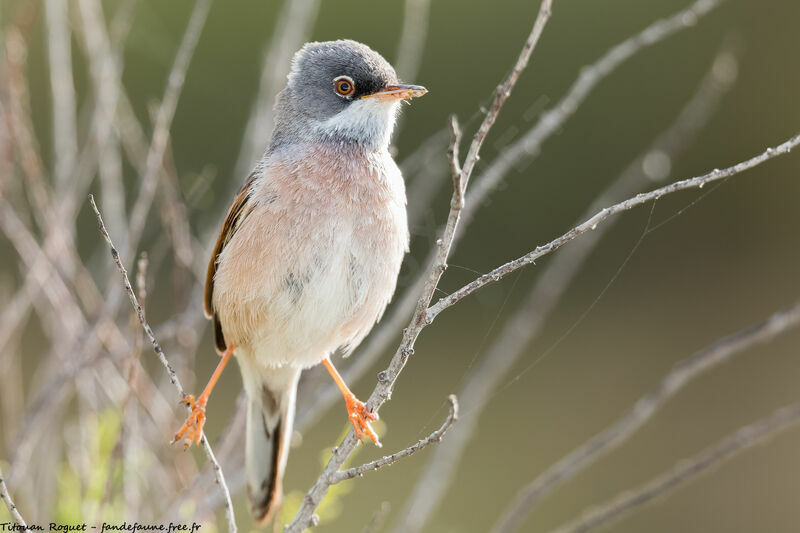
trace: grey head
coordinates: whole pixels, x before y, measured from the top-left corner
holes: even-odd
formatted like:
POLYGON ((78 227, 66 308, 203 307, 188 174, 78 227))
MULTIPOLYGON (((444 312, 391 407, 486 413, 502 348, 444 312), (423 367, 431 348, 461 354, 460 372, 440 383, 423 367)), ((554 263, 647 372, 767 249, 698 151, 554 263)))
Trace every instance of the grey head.
POLYGON ((366 150, 377 150, 388 146, 400 102, 405 99, 423 95, 427 90, 420 86, 399 83, 395 70, 381 55, 365 45, 351 40, 308 43, 294 55, 286 88, 278 95, 275 107, 275 126, 270 151, 298 142, 326 142, 355 145, 366 150))

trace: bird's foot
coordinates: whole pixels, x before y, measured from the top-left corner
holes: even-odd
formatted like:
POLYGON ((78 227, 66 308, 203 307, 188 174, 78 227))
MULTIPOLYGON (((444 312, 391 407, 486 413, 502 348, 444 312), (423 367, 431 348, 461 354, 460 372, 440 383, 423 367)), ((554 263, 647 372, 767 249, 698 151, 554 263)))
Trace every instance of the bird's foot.
POLYGON ((194 395, 188 395, 180 402, 191 408, 191 412, 182 426, 176 434, 171 442, 173 444, 183 439, 184 449, 188 449, 194 442, 199 445, 203 432, 203 427, 206 420, 205 409, 206 403, 201 395, 200 401, 195 401, 194 395))
POLYGON ((363 442, 364 434, 378 447, 382 447, 377 434, 370 425, 370 421, 378 420, 378 414, 368 411, 364 403, 360 401, 353 395, 345 397, 349 419, 353 425, 357 438, 363 442))

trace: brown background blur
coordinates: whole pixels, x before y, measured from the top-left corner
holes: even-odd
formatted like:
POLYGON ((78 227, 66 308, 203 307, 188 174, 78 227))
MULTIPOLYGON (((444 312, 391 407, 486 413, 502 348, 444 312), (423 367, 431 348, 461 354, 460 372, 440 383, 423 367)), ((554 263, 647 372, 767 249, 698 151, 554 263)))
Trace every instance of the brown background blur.
MULTIPOLYGON (((716 189, 681 193, 657 201, 651 225, 659 224, 702 196, 701 200, 646 237, 609 289, 580 323, 554 347, 595 300, 628 255, 648 222, 649 206, 622 215, 550 317, 543 331, 492 398, 448 496, 427 531, 478 532, 487 530, 519 488, 559 458, 612 421, 658 381, 674 362, 792 302, 800 295, 800 155, 792 153, 729 180, 716 189)), ((748 158, 800 131, 800 3, 792 0, 730 0, 698 24, 633 57, 601 84, 532 165, 513 172, 477 215, 440 286, 446 292, 566 231, 599 191, 669 125, 697 85, 724 39, 734 38, 740 50, 738 80, 696 142, 673 166, 669 181, 689 177, 748 158)), ((627 443, 557 491, 524 525, 522 531, 545 531, 625 488, 635 486, 775 408, 798 400, 800 333, 795 330, 693 382, 627 443)), ((185 191, 208 164, 217 170, 217 178, 190 217, 195 235, 217 223, 216 214, 245 176, 232 173, 256 89, 263 50, 273 29, 280 2, 216 1, 189 69, 171 133, 175 164, 185 191)), ((400 160, 443 126, 452 112, 466 123, 489 97, 516 57, 538 10, 538 2, 432 0, 425 51, 417 77, 406 81, 425 85, 431 92, 404 109, 402 128, 394 138, 400 160)), ((800 522, 800 433, 796 428, 740 456, 607 528, 618 533, 796 531, 800 522)), ((457 389, 539 273, 539 264, 508 277, 447 311, 424 333, 391 401, 380 412, 388 427, 383 451, 403 448, 436 428, 446 413, 444 398, 457 389)), ((685 0, 555 0, 553 19, 484 148, 479 170, 531 124, 522 115, 537 101, 548 107, 558 100, 580 71, 616 43, 687 4, 685 0)), ((125 51, 123 80, 139 118, 149 124, 147 104, 158 97, 193 4, 185 2, 140 1, 125 51)), ((365 42, 393 61, 396 55, 404 2, 323 1, 312 35, 314 41, 348 37, 365 42)), ((342 516, 318 529, 325 532, 358 532, 384 500, 392 503, 392 524, 431 451, 427 450, 401 463, 349 483, 353 490, 341 498, 342 516)), ((321 449, 334 443, 345 424, 345 409, 337 403, 290 454, 286 490, 306 490, 319 473, 321 449)), ((29 61, 32 107, 45 158, 51 153, 48 79, 42 20, 33 29, 29 61)), ((225 374, 211 402, 206 430, 213 443, 232 414, 242 381, 234 368, 225 374)), ((413 229, 412 257, 421 261, 447 212, 449 193, 446 181, 423 224, 413 229)), ((152 276, 149 320, 156 325, 171 317, 169 264, 152 276)), ((198 359, 196 378, 181 376, 189 390, 198 390, 217 362, 207 327, 204 357, 198 359)), ((19 283, 14 249, 0 236, 2 278, 10 284, 19 283)), ((22 342, 26 380, 30 380, 40 347, 33 329, 22 342)), ((80 245, 84 252, 99 246, 90 213, 82 211, 80 245)), ((390 352, 353 390, 366 397, 390 352)), ((242 492, 234 498, 242 532, 250 521, 242 492)), ((90 91, 86 77, 75 76, 79 99, 90 91)), ((356 460, 379 457, 379 451, 369 446, 356 460)), ((143 356, 154 375, 161 372, 148 351, 143 356)), ((143 250, 157 237, 152 231, 144 235, 143 250)), ((412 279, 410 265, 401 277, 401 287, 412 279)), ((0 457, 8 457, 5 439, 0 439, 0 457)), ((3 0, 3 25, 12 4, 3 0)), ((86 69, 82 59, 75 58, 75 70, 86 69)), ((126 167, 128 184, 136 174, 126 167)), ((467 123, 469 136, 478 123, 467 123)))

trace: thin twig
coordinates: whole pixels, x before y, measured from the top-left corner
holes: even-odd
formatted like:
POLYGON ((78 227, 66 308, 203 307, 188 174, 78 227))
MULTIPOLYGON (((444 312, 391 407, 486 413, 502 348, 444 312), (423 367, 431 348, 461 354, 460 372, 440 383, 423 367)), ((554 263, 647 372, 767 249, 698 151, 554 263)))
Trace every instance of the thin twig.
POLYGON ((424 448, 434 442, 440 442, 443 436, 458 417, 458 403, 455 395, 451 395, 447 398, 450 404, 450 410, 448 416, 440 428, 436 430, 427 437, 408 447, 400 451, 365 464, 334 473, 329 481, 333 484, 346 480, 362 476, 365 472, 373 471, 392 464, 401 459, 409 456, 424 448))
POLYGON ((523 487, 492 529, 492 533, 508 533, 515 530, 526 515, 530 513, 545 496, 603 454, 617 447, 653 416, 656 411, 693 379, 712 368, 727 361, 734 356, 756 345, 770 341, 778 335, 800 324, 800 300, 792 306, 774 314, 764 321, 719 340, 710 346, 677 363, 653 391, 639 399, 631 410, 611 425, 550 467, 527 486, 523 487))
MULTIPOLYGON (((505 324, 490 347, 486 351, 479 365, 471 369, 459 393, 465 416, 446 441, 435 449, 400 515, 403 519, 394 530, 400 533, 415 533, 421 531, 436 511, 455 478, 456 470, 477 427, 481 415, 501 380, 517 362, 539 332, 547 317, 580 270, 587 259, 613 225, 608 223, 561 250, 544 268, 527 296, 505 324)), ((603 191, 595 199, 576 223, 589 217, 604 206, 630 196, 647 186, 654 180, 667 177, 648 174, 644 164, 650 154, 656 153, 670 162, 693 143, 701 127, 705 125, 735 77, 731 73, 735 68, 735 60, 726 46, 716 57, 696 92, 678 115, 676 121, 666 130, 603 191)))
MULTIPOLYGON (((366 404, 369 411, 375 412, 390 398, 395 383, 409 358, 413 353, 415 342, 420 333, 430 322, 426 320, 428 307, 444 270, 461 213, 460 201, 451 201, 451 208, 442 237, 436 244, 436 261, 430 270, 422 294, 417 303, 414 315, 404 332, 401 344, 395 353, 388 368, 379 374, 378 383, 366 404)), ((498 86, 493 103, 473 139, 462 168, 460 180, 461 190, 453 193, 454 199, 463 194, 478 158, 480 149, 490 129, 523 69, 524 69, 551 13, 551 0, 543 0, 532 30, 526 41, 513 69, 505 81, 498 86)), ((352 428, 340 445, 334 448, 332 456, 322 473, 306 495, 294 519, 286 528, 286 533, 298 533, 315 524, 314 511, 329 490, 331 476, 340 470, 346 460, 356 447, 358 441, 352 428)))
MULTIPOLYGON (((179 379, 165 355, 144 315, 144 311, 139 303, 131 284, 121 258, 106 229, 99 211, 92 195, 89 195, 89 200, 96 217, 99 229, 101 234, 108 244, 113 259, 122 277, 124 288, 141 324, 151 343, 156 354, 168 373, 170 381, 174 386, 183 400, 186 395, 179 379)), ((226 515, 230 532, 235 533, 237 529, 229 490, 226 484, 223 473, 204 434, 201 438, 201 444, 214 470, 217 483, 224 495, 226 515)))
POLYGON ((428 309, 426 320, 430 322, 441 312, 486 285, 490 284, 556 250, 568 242, 585 233, 594 229, 598 224, 619 213, 679 191, 703 187, 707 184, 731 177, 780 155, 787 154, 800 143, 800 134, 773 148, 767 148, 763 153, 725 169, 716 169, 704 175, 683 180, 634 197, 604 209, 583 223, 573 228, 563 235, 544 245, 483 275, 437 302, 428 309))
POLYGON ((777 409, 769 416, 740 429, 694 456, 680 461, 670 470, 634 489, 624 492, 595 508, 585 511, 579 518, 552 531, 551 533, 583 533, 618 518, 626 513, 663 495, 682 484, 694 479, 705 471, 730 459, 739 453, 776 436, 800 422, 800 402, 777 409))
POLYGON ((0 471, 0 497, 8 509, 14 522, 27 530, 27 525, 11 497, 3 477, 2 471, 0 471))

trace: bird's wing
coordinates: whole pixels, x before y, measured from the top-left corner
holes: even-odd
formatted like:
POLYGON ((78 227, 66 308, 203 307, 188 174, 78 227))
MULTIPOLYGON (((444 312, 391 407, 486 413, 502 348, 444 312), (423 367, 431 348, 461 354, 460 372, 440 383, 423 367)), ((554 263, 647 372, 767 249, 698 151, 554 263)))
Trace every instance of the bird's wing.
POLYGON ((254 171, 249 177, 236 196, 228 212, 221 229, 209 261, 205 285, 204 300, 204 311, 207 317, 213 319, 216 350, 222 354, 227 347, 218 315, 213 307, 213 298, 214 280, 217 269, 218 258, 222 251, 240 226, 242 222, 249 214, 252 208, 251 195, 256 174, 254 171))

